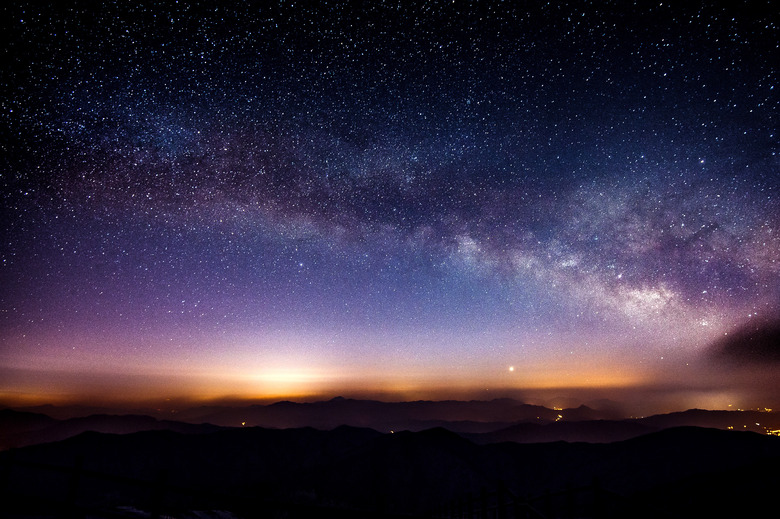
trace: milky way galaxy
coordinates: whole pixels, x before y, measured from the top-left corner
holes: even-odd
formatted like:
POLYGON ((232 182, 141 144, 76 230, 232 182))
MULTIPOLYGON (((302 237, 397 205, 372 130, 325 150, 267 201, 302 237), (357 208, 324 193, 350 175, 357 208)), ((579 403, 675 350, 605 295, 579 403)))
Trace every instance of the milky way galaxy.
POLYGON ((780 162, 778 155, 778 15, 772 2, 705 3, 691 7, 659 3, 453 2, 220 3, 200 6, 153 2, 51 7, 15 2, 2 8, 6 66, 2 69, 2 292, 0 296, 0 396, 13 401, 73 399, 79 396, 218 398, 381 393, 409 397, 561 387, 619 388, 659 386, 697 388, 723 406, 750 380, 771 388, 776 362, 727 379, 706 361, 710 346, 751 323, 773 322, 780 314, 780 162))

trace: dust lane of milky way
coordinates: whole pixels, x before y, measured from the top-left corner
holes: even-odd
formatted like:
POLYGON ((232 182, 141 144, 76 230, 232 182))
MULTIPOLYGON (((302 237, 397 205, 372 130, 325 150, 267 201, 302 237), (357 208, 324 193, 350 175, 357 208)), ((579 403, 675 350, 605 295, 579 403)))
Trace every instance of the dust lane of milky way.
POLYGON ((131 5, 44 7, 19 1, 3 8, 5 45, 3 78, 2 261, 0 395, 8 399, 66 399, 81 396, 293 396, 373 391, 408 397, 488 389, 669 387, 695 389, 705 405, 721 405, 749 392, 772 397, 776 354, 724 373, 709 357, 710 346, 747 327, 771 326, 779 316, 778 19, 770 2, 705 3, 695 6, 586 2, 516 5, 458 2, 399 4, 228 3, 210 7, 147 2, 131 5))

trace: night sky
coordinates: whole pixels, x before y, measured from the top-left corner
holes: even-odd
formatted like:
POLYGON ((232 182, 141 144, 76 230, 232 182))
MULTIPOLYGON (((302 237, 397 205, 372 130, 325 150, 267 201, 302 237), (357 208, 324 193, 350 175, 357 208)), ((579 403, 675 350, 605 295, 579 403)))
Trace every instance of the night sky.
POLYGON ((11 1, 2 7, 3 53, 0 314, 0 399, 17 402, 184 397, 298 398, 344 394, 398 398, 483 397, 565 388, 602 389, 619 398, 621 391, 664 388, 689 404, 712 408, 777 394, 778 355, 728 365, 710 358, 711 345, 780 317, 779 15, 773 2, 524 2, 454 2, 218 2, 196 7, 180 3, 107 2, 103 5, 47 7, 11 1))

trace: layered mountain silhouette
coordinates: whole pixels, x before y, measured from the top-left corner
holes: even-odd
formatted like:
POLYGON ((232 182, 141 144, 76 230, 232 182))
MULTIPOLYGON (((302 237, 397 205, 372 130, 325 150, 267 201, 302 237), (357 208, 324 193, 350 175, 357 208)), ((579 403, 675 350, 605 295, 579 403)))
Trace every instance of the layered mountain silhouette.
MULTIPOLYGON (((59 506, 93 511, 92 515, 134 507, 139 510, 158 509, 173 517, 187 509, 229 509, 239 516, 269 513, 306 517, 349 516, 348 511, 376 517, 406 514, 430 517, 443 506, 489 490, 505 489, 506 495, 529 497, 554 515, 567 506, 557 495, 570 489, 587 487, 597 481, 603 497, 600 512, 635 516, 697 516, 724 517, 732 513, 758 511, 761 496, 771 496, 780 480, 773 470, 780 458, 780 440, 772 436, 698 428, 675 428, 611 444, 566 443, 520 444, 508 442, 480 446, 442 428, 385 435, 369 429, 342 427, 327 432, 310 428, 279 430, 256 428, 230 429, 200 434, 153 431, 125 434, 84 433, 64 441, 27 447, 1 453, 0 460, 6 467, 5 502, 18 518, 33 510, 35 516, 59 506)), ((595 516, 593 498, 577 517, 595 516)))
POLYGON ((211 432, 222 427, 248 427, 282 428, 310 427, 327 430, 343 425, 370 428, 380 432, 401 431, 420 431, 440 427, 460 434, 477 443, 492 443, 506 441, 535 443, 552 441, 613 442, 676 426, 692 426, 762 432, 780 429, 780 413, 752 411, 716 411, 695 409, 640 418, 624 418, 612 410, 603 411, 584 406, 567 409, 551 409, 542 406, 525 404, 512 399, 499 399, 487 401, 437 401, 391 402, 335 398, 327 401, 308 403, 282 402, 266 405, 194 407, 177 411, 175 420, 136 414, 109 414, 109 410, 100 408, 100 414, 91 414, 92 408, 57 408, 49 406, 25 409, 0 409, 0 450, 65 439, 85 431, 91 431, 121 434, 149 430, 168 430, 185 433, 211 432), (32 412, 28 409, 43 410, 47 414, 32 412), (50 416, 74 416, 56 419, 50 416))
POLYGON ((235 517, 420 517, 507 516, 526 513, 533 517, 724 517, 757 515, 779 485, 780 437, 723 428, 758 419, 772 427, 778 413, 694 410, 638 419, 602 420, 594 409, 552 410, 506 400, 486 402, 419 402, 393 404, 339 399, 320 403, 208 409, 208 416, 232 420, 241 413, 279 423, 300 423, 311 410, 314 424, 322 425, 360 410, 351 420, 373 424, 441 422, 452 427, 385 431, 345 424, 334 427, 235 427, 167 421, 139 415, 95 415, 58 420, 40 414, 10 410, 0 411, 0 433, 7 449, 0 453, 0 491, 8 517, 54 517, 63 515, 98 517, 192 517, 196 510, 221 510, 235 517))
POLYGON ((218 426, 207 424, 194 424, 176 421, 160 420, 145 415, 120 415, 100 414, 83 417, 76 417, 64 420, 57 420, 42 414, 5 409, 0 411, 0 449, 52 442, 68 438, 87 431, 121 434, 150 430, 167 430, 184 433, 199 433, 217 430, 218 426))
POLYGON ((327 401, 308 403, 300 403, 285 401, 267 405, 254 405, 246 407, 219 407, 192 409, 183 413, 184 419, 229 426, 236 426, 241 424, 283 428, 309 426, 327 429, 346 424, 362 427, 369 427, 382 431, 409 429, 418 430, 429 428, 434 424, 454 422, 497 422, 505 424, 531 420, 540 421, 555 420, 557 412, 542 406, 530 405, 511 399, 498 399, 487 401, 433 401, 389 402, 349 399, 338 397, 327 401))

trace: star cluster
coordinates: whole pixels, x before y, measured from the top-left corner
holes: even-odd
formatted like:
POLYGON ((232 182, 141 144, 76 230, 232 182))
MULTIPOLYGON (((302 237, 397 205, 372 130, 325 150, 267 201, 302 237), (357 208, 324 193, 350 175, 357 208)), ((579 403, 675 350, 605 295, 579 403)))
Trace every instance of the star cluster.
POLYGON ((456 2, 279 3, 199 5, 151 2, 43 7, 18 1, 4 8, 3 133, 2 205, 3 221, 0 363, 7 370, 216 373, 226 379, 274 369, 318 374, 330 391, 364 377, 385 390, 401 379, 483 385, 511 363, 517 376, 501 384, 533 384, 538 371, 572 384, 598 378, 599 369, 636 373, 666 357, 684 363, 708 344, 752 319, 774 317, 780 309, 780 160, 778 156, 778 18, 771 2, 709 3, 688 7, 664 2, 530 2, 456 2))

